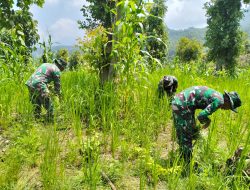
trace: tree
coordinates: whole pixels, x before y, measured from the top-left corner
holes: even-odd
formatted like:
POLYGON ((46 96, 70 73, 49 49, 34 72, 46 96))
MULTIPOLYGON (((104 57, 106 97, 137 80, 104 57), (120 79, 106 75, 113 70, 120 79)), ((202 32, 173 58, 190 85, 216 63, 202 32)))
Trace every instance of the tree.
POLYGON ((216 70, 220 70, 224 68, 229 71, 229 75, 234 75, 235 71, 236 62, 236 58, 238 57, 240 50, 241 33, 239 29, 240 24, 240 20, 243 15, 241 8, 241 0, 216 0, 205 4, 205 7, 207 11, 207 18, 208 16, 207 22, 208 26, 206 34, 206 41, 205 45, 209 48, 208 55, 209 60, 215 61, 216 65, 216 70))
POLYGON ((166 44, 167 44, 168 39, 167 28, 164 22, 164 17, 167 10, 167 8, 165 4, 166 0, 154 0, 153 6, 150 11, 150 13, 145 23, 145 29, 148 37, 147 42, 147 50, 151 55, 152 56, 162 61, 166 58, 168 53, 166 44))
POLYGON ((37 21, 33 20, 32 16, 33 16, 31 12, 29 11, 31 4, 35 4, 41 7, 44 3, 44 0, 17 0, 16 5, 18 8, 18 10, 14 10, 14 1, 12 0, 3 0, 5 1, 0 1, 0 24, 1 28, 4 28, 8 30, 13 30, 11 29, 15 28, 16 34, 18 37, 23 38, 24 41, 26 46, 27 46, 29 51, 31 52, 32 47, 38 42, 39 38, 38 32, 37 29, 37 21))
POLYGON ((106 61, 104 51, 105 44, 106 44, 108 40, 107 35, 105 32, 105 28, 101 26, 99 26, 94 29, 90 30, 90 28, 86 33, 86 34, 82 40, 80 38, 78 41, 78 45, 80 49, 83 53, 83 57, 90 65, 92 67, 98 72, 101 80, 103 79, 104 80, 101 72, 105 66, 106 61))
POLYGON ((178 43, 176 53, 180 60, 184 62, 188 62, 197 60, 201 57, 202 49, 202 45, 196 40, 194 40, 184 37, 180 39, 178 43))
POLYGON ((100 71, 100 79, 102 84, 106 81, 112 78, 113 72, 113 68, 111 63, 111 59, 112 43, 111 44, 112 38, 112 34, 111 36, 112 29, 112 25, 114 21, 114 15, 111 10, 115 8, 116 1, 112 0, 85 0, 90 3, 89 4, 88 6, 84 5, 81 10, 83 14, 84 20, 85 21, 78 21, 80 28, 85 29, 92 30, 101 25, 102 26, 108 31, 109 31, 108 35, 107 35, 109 43, 106 45, 102 47, 102 60, 99 64, 100 71))
POLYGON ((88 4, 90 5, 83 5, 82 9, 81 10, 83 14, 84 19, 85 17, 84 21, 78 21, 80 28, 85 29, 93 29, 100 25, 101 25, 107 29, 112 27, 112 24, 114 20, 114 16, 111 10, 115 8, 115 1, 113 0, 85 0, 90 3, 88 4))

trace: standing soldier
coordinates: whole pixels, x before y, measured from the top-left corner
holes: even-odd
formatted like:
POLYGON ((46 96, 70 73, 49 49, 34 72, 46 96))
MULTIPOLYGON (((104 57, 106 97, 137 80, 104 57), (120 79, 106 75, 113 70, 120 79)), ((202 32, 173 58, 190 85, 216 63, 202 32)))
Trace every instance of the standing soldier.
POLYGON ((46 120, 49 121, 53 121, 54 116, 53 109, 53 105, 50 97, 49 96, 49 90, 47 85, 51 82, 53 81, 54 83, 54 90, 56 94, 60 97, 61 95, 61 88, 60 79, 61 71, 62 71, 66 68, 67 64, 64 60, 60 59, 55 59, 54 62, 55 64, 48 63, 44 63, 40 66, 37 69, 28 80, 25 84, 26 84, 29 90, 30 98, 30 100, 34 107, 34 115, 37 120, 41 117, 41 107, 44 106, 47 111, 47 115, 46 120))
POLYGON ((209 126, 211 121, 208 116, 220 108, 226 110, 230 109, 235 112, 237 107, 241 106, 241 100, 236 92, 226 92, 223 94, 205 86, 193 86, 175 95, 172 102, 172 109, 173 113, 174 125, 176 132, 180 149, 181 156, 184 157, 185 162, 189 163, 192 156, 192 149, 193 147, 192 140, 197 138, 197 134, 199 131, 199 127, 196 126, 195 117, 195 109, 202 109, 197 118, 203 126, 202 128, 206 128, 209 126))
POLYGON ((171 99, 174 94, 176 91, 178 86, 178 82, 176 77, 174 76, 164 76, 160 81, 158 84, 158 96, 159 98, 163 98, 164 97, 164 93, 166 93, 169 98, 171 99))

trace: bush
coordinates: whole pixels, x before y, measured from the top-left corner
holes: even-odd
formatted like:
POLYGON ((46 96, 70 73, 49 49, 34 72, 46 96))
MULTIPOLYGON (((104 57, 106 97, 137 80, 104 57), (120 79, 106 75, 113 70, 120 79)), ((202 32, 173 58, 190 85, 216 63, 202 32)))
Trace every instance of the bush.
POLYGON ((196 61, 197 60, 200 58, 201 58, 202 50, 202 45, 196 40, 194 40, 184 37, 180 39, 177 45, 177 48, 176 53, 180 60, 184 62, 196 61))

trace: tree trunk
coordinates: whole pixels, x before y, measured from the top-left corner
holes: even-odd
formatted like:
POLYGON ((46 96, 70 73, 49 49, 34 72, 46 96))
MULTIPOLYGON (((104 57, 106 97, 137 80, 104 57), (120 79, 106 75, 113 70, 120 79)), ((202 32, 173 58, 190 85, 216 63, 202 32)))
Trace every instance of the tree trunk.
POLYGON ((100 75, 99 73, 100 80, 102 85, 106 82, 113 79, 113 74, 114 76, 113 70, 113 66, 112 66, 110 57, 112 50, 112 35, 110 34, 108 34, 108 43, 105 50, 102 51, 104 51, 103 53, 104 57, 103 58, 104 62, 103 60, 103 65, 100 70, 100 75))
POLYGON ((224 63, 223 65, 224 61, 225 60, 219 59, 217 59, 216 62, 216 69, 215 67, 216 71, 222 71, 222 70, 224 63))
MULTIPOLYGON (((117 58, 115 57, 110 58, 113 46, 113 43, 118 40, 117 33, 118 35, 117 26, 114 24, 119 20, 120 20, 122 13, 122 9, 119 5, 116 10, 117 12, 116 17, 112 20, 114 27, 113 29, 114 31, 109 32, 114 34, 115 35, 109 34, 108 35, 108 41, 109 41, 106 47, 106 54, 104 58, 105 59, 104 64, 104 65, 100 70, 100 76, 102 86, 106 81, 109 81, 113 79, 115 75, 114 64, 118 63, 117 62, 117 58)), ((117 3, 118 3, 122 0, 118 0, 117 3)))

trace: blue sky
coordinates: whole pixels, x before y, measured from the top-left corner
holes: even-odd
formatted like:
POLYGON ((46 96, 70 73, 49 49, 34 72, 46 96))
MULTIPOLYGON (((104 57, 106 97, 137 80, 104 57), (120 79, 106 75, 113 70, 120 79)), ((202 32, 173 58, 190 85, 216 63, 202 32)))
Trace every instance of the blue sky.
MULTIPOLYGON (((83 20, 82 12, 80 10, 83 4, 86 4, 86 0, 45 0, 44 8, 40 8, 36 6, 31 6, 31 11, 38 22, 38 30, 42 40, 47 38, 48 34, 51 34, 53 42, 58 44, 65 45, 73 45, 76 43, 76 39, 84 36, 84 31, 79 29, 78 28, 77 20, 83 20)), ((196 27, 200 28, 206 26, 205 10, 203 9, 204 3, 211 0, 167 0, 168 10, 165 19, 167 26, 172 29, 183 29, 191 27, 196 27)))
POLYGON ((42 40, 47 38, 49 33, 51 34, 53 42, 59 45, 71 45, 75 44, 77 38, 84 36, 84 31, 79 29, 78 28, 77 20, 81 20, 83 18, 80 10, 83 4, 87 4, 85 0, 45 0, 45 4, 42 8, 35 6, 30 7, 34 17, 38 22, 38 29, 41 39, 42 40))

